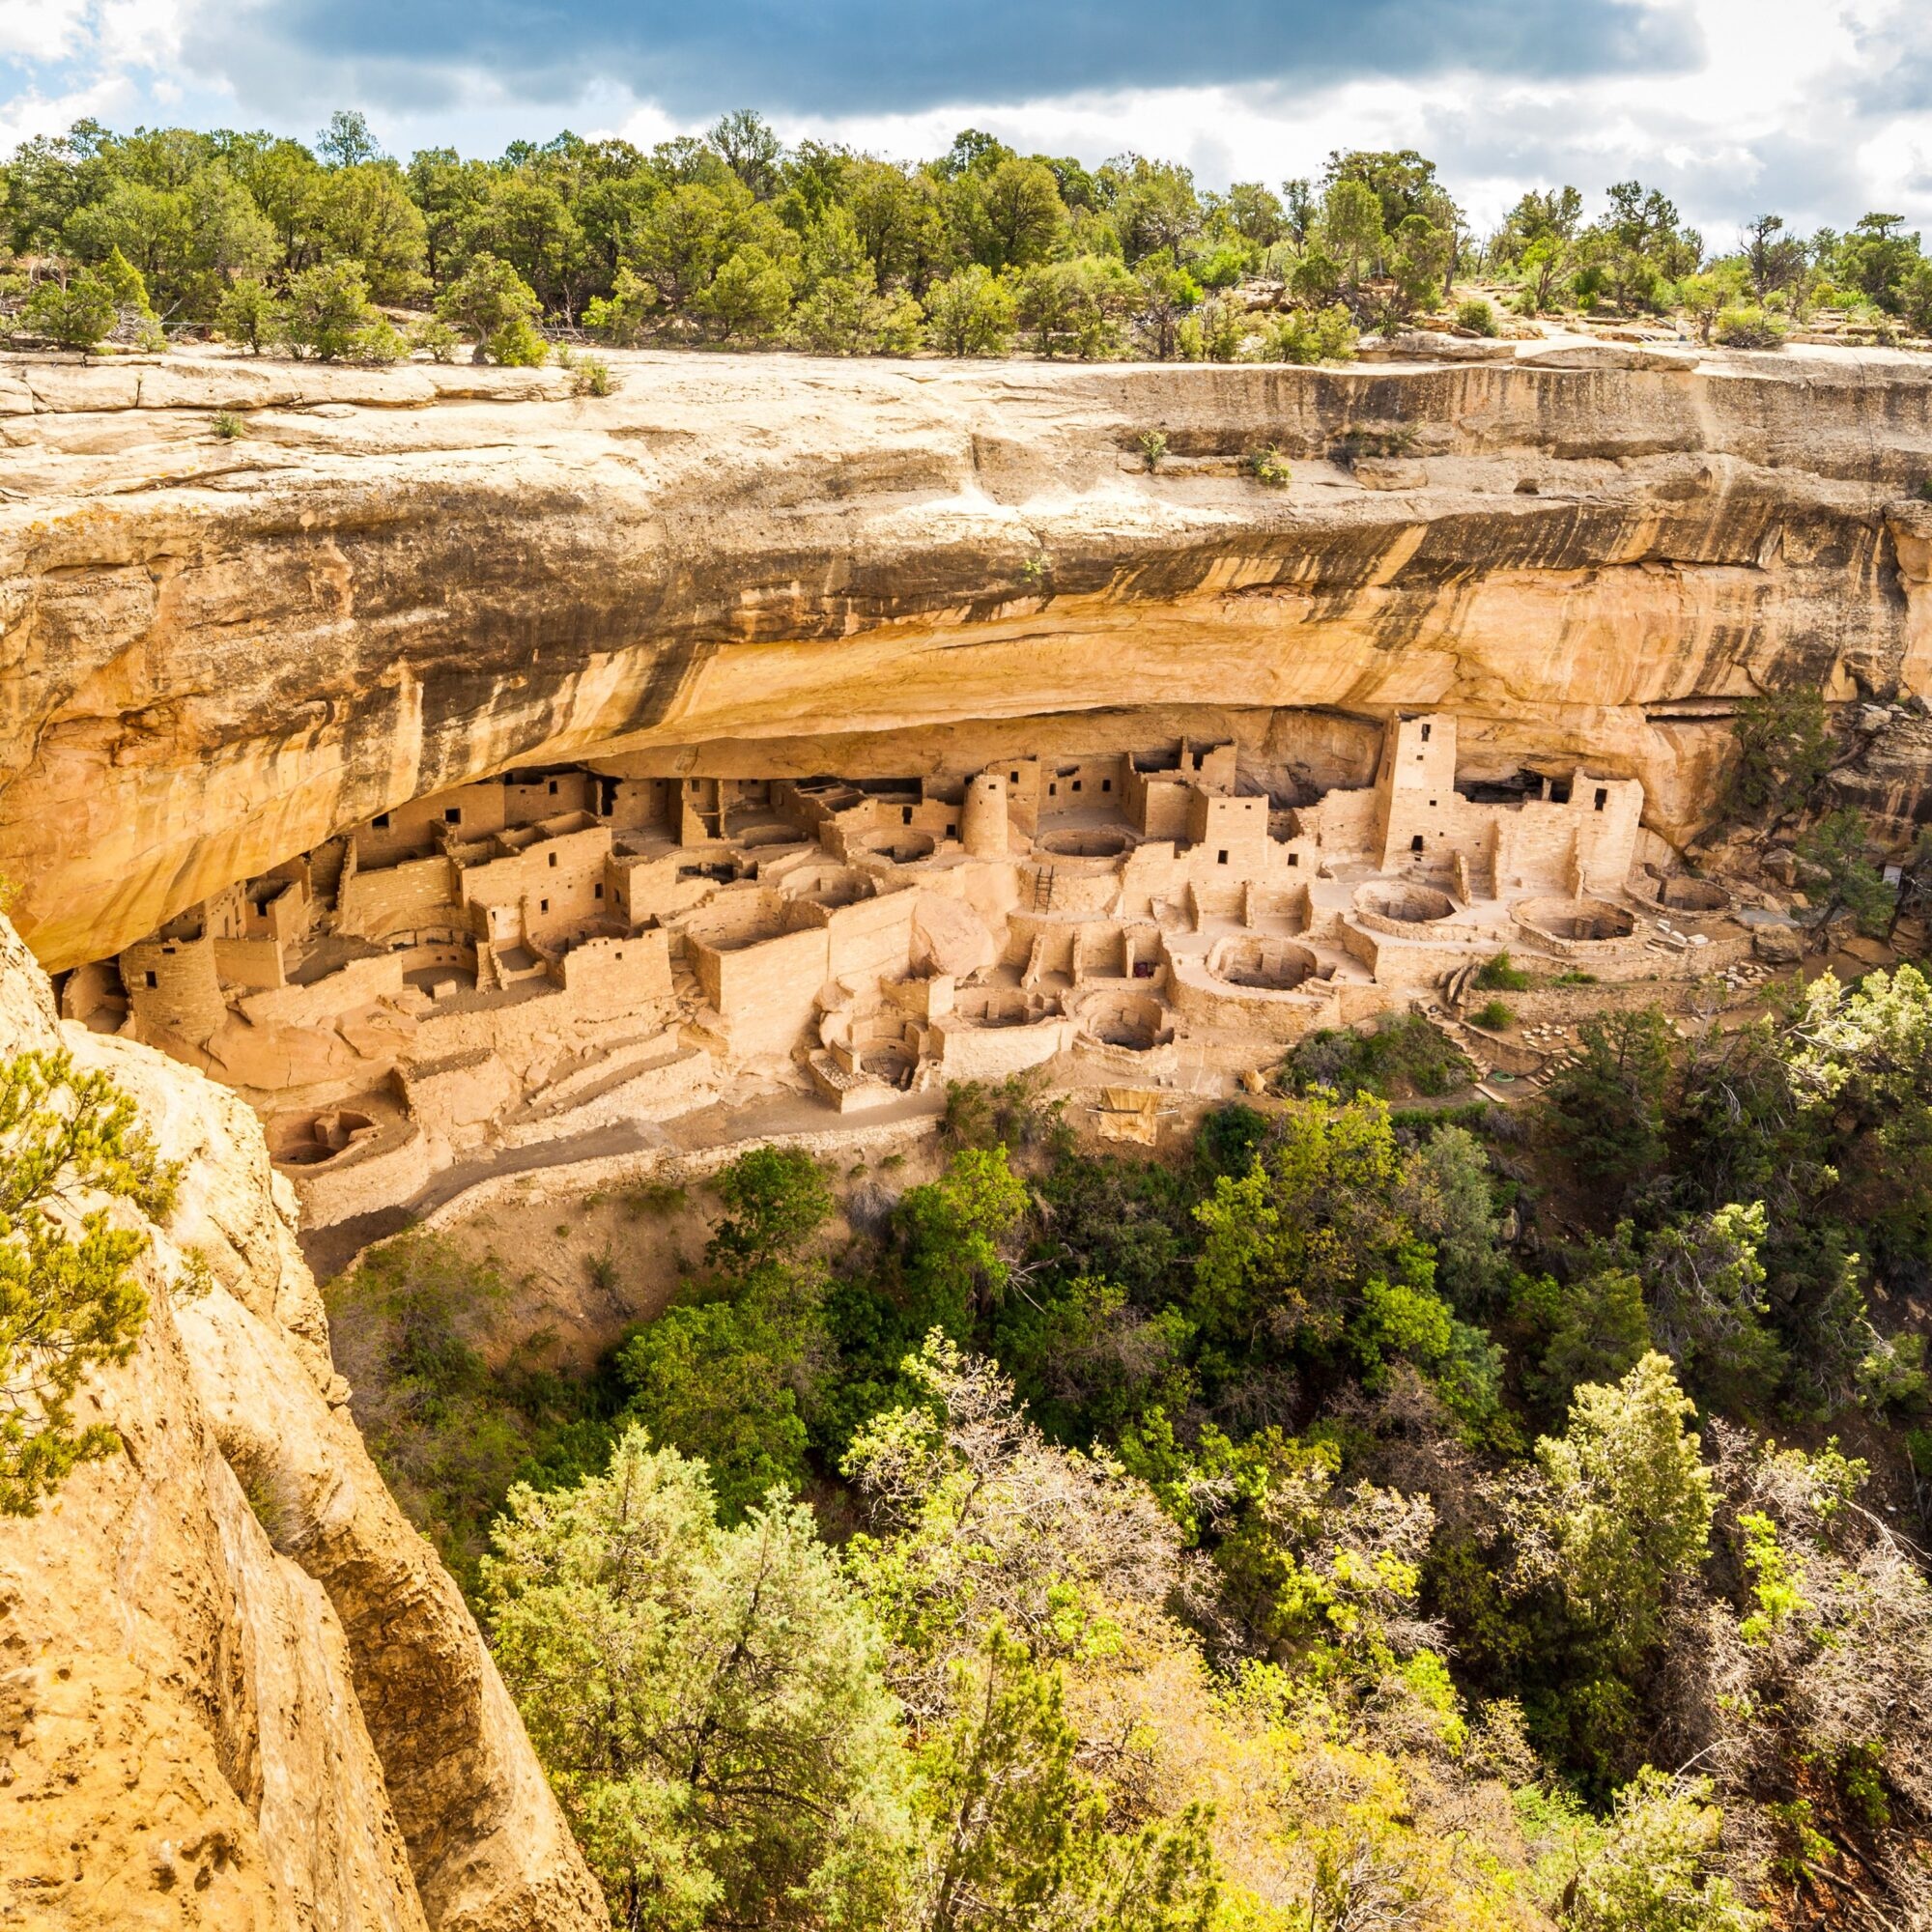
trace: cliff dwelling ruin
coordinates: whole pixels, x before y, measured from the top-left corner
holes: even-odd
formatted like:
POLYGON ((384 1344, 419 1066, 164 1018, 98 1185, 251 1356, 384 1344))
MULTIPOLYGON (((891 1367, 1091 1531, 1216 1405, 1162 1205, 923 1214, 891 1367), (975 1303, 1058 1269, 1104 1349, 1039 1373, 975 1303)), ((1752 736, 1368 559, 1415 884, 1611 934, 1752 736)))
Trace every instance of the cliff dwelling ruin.
POLYGON ((1414 1005, 1435 1013, 1499 950, 1612 980, 1704 972, 1749 950, 1723 888, 1665 869, 1669 849, 1642 830, 1643 785, 1577 766, 1479 783, 1459 776, 1455 716, 1423 712, 1388 721, 1373 783, 1299 801, 1293 777, 1244 767, 1234 744, 1181 742, 1069 760, 1011 758, 982 770, 926 779, 675 779, 612 760, 521 771, 420 797, 203 902, 123 952, 68 974, 60 990, 65 1016, 156 1045, 232 1085, 265 1117, 271 1151, 317 1227, 408 1201, 440 1170, 478 1149, 526 1146, 618 1121, 663 1120, 762 1082, 790 1088, 841 1114, 880 1107, 912 1091, 1052 1065, 1057 1085, 1214 1097, 1305 1034, 1414 1005))

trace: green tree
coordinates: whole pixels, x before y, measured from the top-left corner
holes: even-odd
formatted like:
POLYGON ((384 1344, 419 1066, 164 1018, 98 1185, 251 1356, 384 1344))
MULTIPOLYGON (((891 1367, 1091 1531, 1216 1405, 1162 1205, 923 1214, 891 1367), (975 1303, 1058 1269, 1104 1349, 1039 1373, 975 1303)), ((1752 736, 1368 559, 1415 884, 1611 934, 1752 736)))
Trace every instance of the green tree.
POLYGON ((1208 1333, 1246 1346, 1339 1336, 1350 1313, 1360 1305, 1372 1280, 1427 1291, 1432 1271, 1428 1248, 1417 1239, 1404 1210, 1404 1168, 1384 1102, 1361 1094, 1345 1104, 1320 1092, 1288 1107, 1275 1140, 1241 1176, 1221 1176, 1195 1212, 1205 1234, 1197 1265, 1193 1309, 1208 1333))
POLYGON ((482 1570, 495 1655, 549 1777, 621 1927, 682 1928, 762 1923, 781 1901, 810 1923, 885 1923, 905 1865, 910 1829, 896 1708, 880 1676, 876 1634, 805 1510, 775 1495, 732 1530, 719 1527, 704 1468, 631 1430, 617 1442, 608 1473, 562 1492, 513 1491, 482 1570))
POLYGON ((372 318, 366 285, 355 264, 338 260, 302 270, 289 280, 278 330, 279 337, 299 356, 330 361, 354 354, 359 334, 372 318))
POLYGON ((783 264, 759 243, 748 243, 735 249, 719 267, 707 287, 693 299, 693 309, 713 323, 724 339, 767 340, 781 332, 790 309, 793 285, 783 264))
POLYGON ((1675 1777, 1648 1768, 1617 1793, 1610 1819, 1570 1882, 1565 1922, 1580 1932, 1756 1932, 1766 1921, 1739 1896, 1730 1879, 1722 1874, 1722 1816, 1708 1779, 1675 1777))
POLYGON ((264 282, 250 278, 237 281, 222 298, 216 317, 217 327, 224 337, 257 355, 275 340, 281 328, 282 312, 280 303, 264 282))
POLYGON ((1695 1408, 1679 1388, 1666 1357, 1652 1351, 1614 1385, 1585 1384, 1575 1390, 1564 1435, 1538 1438, 1535 1457, 1543 1487, 1525 1520, 1533 1566, 1552 1580, 1612 1671, 1634 1672, 1661 1638, 1664 1606, 1679 1584, 1707 1555, 1714 1504, 1711 1473, 1701 1463, 1699 1437, 1688 1427, 1695 1408))
POLYGON ((1578 1026, 1579 1054, 1551 1080, 1545 1098, 1553 1141, 1570 1158, 1581 1178, 1600 1191, 1599 1206, 1612 1214, 1628 1189, 1654 1172, 1663 1155, 1663 1107, 1671 1066, 1671 1030, 1662 1013, 1654 1008, 1619 1010, 1587 1019, 1578 1026))
POLYGON ((113 291, 100 275, 88 270, 70 274, 65 281, 47 280, 36 285, 21 309, 21 322, 30 329, 68 349, 89 351, 115 328, 120 314, 113 291))
POLYGON ((1014 322, 1014 299, 1008 286, 976 262, 932 286, 925 303, 934 345, 947 355, 956 356, 1002 355, 1009 345, 1014 322))
POLYGON ((77 1465, 116 1454, 121 1437, 109 1424, 75 1425, 71 1404, 91 1371, 131 1356, 146 1319, 148 1296, 130 1269, 149 1245, 145 1233, 112 1227, 109 1208, 82 1206, 89 1193, 128 1201, 152 1219, 163 1216, 172 1206, 180 1170, 159 1160, 128 1097, 102 1073, 76 1074, 69 1053, 29 1051, 0 1064, 0 1515, 32 1516, 77 1465))
POLYGON ((989 170, 964 177, 963 187, 967 197, 964 214, 973 258, 997 274, 1045 259, 1052 251, 1068 219, 1054 173, 1041 162, 1013 156, 1002 160, 989 170))
POLYGON ((1824 903, 1817 928, 1821 948, 1829 943, 1830 925, 1839 911, 1850 912, 1862 933, 1882 938, 1889 929, 1897 894, 1867 856, 1870 848, 1864 821, 1857 809, 1846 807, 1827 813, 1798 839, 1798 856, 1815 870, 1824 887, 1824 903))
POLYGON ((707 1244, 706 1263, 742 1277, 777 1263, 792 1263, 834 1213, 832 1194, 811 1156, 802 1149, 766 1146, 741 1154, 721 1172, 715 1187, 724 1210, 707 1244))
POLYGON ((1378 266, 1384 240, 1383 205, 1373 189, 1356 179, 1340 179, 1331 184, 1323 197, 1321 226, 1321 246, 1338 264, 1347 288, 1357 290, 1378 266))
POLYGON ((1723 796, 1726 814, 1746 824, 1775 824, 1784 817, 1803 814, 1814 802, 1836 753, 1823 698, 1815 690, 1793 690, 1742 700, 1732 723, 1737 756, 1723 796))
POLYGON ((444 290, 437 303, 438 316, 473 338, 472 362, 491 360, 514 364, 543 361, 544 354, 533 354, 531 345, 543 347, 531 324, 541 308, 535 294, 509 264, 484 251, 473 257, 459 277, 444 290))
POLYGON ((1179 268, 1169 254, 1161 250, 1143 259, 1135 271, 1139 290, 1138 323, 1150 349, 1158 360, 1172 359, 1178 351, 1179 330, 1183 320, 1202 302, 1202 288, 1184 269, 1179 268))

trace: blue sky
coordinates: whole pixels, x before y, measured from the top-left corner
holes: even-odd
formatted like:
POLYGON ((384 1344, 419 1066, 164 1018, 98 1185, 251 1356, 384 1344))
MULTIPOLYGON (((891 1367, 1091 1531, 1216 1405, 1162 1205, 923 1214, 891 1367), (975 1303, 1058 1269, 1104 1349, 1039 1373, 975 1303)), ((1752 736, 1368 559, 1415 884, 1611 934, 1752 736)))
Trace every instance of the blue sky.
POLYGON ((980 126, 1018 145, 1097 160, 1129 147, 1188 161, 1206 185, 1316 173, 1330 147, 1414 145, 1433 155, 1477 222, 1492 220, 1525 186, 1576 182, 1595 203, 1607 183, 1634 175, 1665 187, 1716 242, 1759 209, 1776 208, 1805 226, 1885 206, 1932 231, 1932 5, 1922 0, 0 0, 0 147, 88 114, 117 126, 168 121, 270 128, 308 138, 335 106, 360 105, 391 152, 437 144, 494 154, 512 136, 620 133, 644 142, 701 128, 727 107, 756 105, 791 139, 808 133, 906 156, 939 151, 960 126, 980 126))

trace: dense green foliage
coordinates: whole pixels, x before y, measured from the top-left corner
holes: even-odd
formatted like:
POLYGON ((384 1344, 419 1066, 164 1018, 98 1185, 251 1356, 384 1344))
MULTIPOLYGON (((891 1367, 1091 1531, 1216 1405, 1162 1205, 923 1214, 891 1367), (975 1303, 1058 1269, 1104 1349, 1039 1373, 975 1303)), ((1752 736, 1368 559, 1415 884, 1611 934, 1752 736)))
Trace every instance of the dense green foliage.
POLYGON ((787 151, 755 113, 726 115, 704 139, 517 142, 492 161, 432 148, 401 161, 383 154, 360 114, 337 114, 313 146, 261 132, 149 128, 119 135, 91 121, 21 144, 4 165, 4 243, 21 263, 19 327, 67 347, 153 342, 167 327, 213 327, 249 349, 389 361, 412 347, 373 304, 434 308, 412 346, 444 358, 455 330, 481 360, 541 360, 545 327, 614 343, 790 344, 825 354, 999 355, 1020 342, 1042 355, 1346 361, 1362 327, 1391 328, 1444 310, 1450 327, 1490 335, 1501 325, 1487 298, 1453 299, 1457 276, 1487 275, 1511 287, 1520 311, 1682 312, 1705 334, 1743 347, 1771 347, 1820 305, 1845 309, 1876 337, 1932 332, 1932 266, 1899 217, 1880 213, 1805 240, 1763 215, 1731 253, 1713 256, 1665 197, 1635 183, 1614 184, 1592 223, 1575 187, 1526 194, 1488 241, 1475 239, 1432 162, 1414 152, 1336 151, 1320 179, 1201 189, 1186 167, 1128 153, 1091 168, 1070 157, 1023 154, 970 128, 940 157, 906 163, 808 140, 787 151), (1237 294, 1240 284, 1269 286, 1261 302, 1237 294))
POLYGON ((1215 1928, 1304 1932, 1400 1908, 1421 1922, 1751 1931, 1770 1893, 1823 1925, 1850 1882, 1907 1909, 1925 1884, 1911 1846, 1932 1822, 1932 1717, 1916 1690, 1932 1664, 1932 1591, 1895 1523, 1930 1406, 1920 1333, 1879 1332, 1867 1300, 1903 1304, 1932 1265, 1932 989, 1910 965, 1848 988, 1825 975, 1770 1019, 1685 1043, 1652 1012, 1606 1004, 1572 1067, 1532 1109, 1390 1112, 1391 1048, 1321 1042, 1343 1088, 1298 1073, 1285 1098, 1213 1114, 1179 1161, 1086 1152, 1025 1083, 954 1092, 934 1179, 854 1192, 838 1240, 826 1177, 799 1151, 760 1150, 724 1170, 704 1268, 614 1356, 591 1455, 539 1468, 512 1495, 481 1581, 503 1668, 622 1923, 1215 1928))

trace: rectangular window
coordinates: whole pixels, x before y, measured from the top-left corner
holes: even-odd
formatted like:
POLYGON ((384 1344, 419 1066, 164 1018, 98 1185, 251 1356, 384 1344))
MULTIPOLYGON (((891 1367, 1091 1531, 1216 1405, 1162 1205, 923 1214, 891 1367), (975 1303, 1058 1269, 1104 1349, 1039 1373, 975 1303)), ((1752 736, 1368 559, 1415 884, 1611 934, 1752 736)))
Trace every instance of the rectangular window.
POLYGON ((462 818, 461 809, 451 808, 444 810, 443 815, 444 821, 451 825, 460 825, 462 818))
POLYGON ((550 909, 550 902, 548 898, 540 899, 540 912, 547 914, 550 909))
POLYGON ((1288 865, 1292 867, 1298 867, 1298 859, 1299 855, 1295 853, 1289 853, 1287 861, 1288 865))
POLYGON ((1057 783, 1050 782, 1048 789, 1048 796, 1057 796, 1057 783))
POLYGON ((1009 782, 1015 785, 1019 782, 1019 773, 1015 770, 1009 774, 1009 782))
POLYGON ((1606 788, 1598 787, 1595 793, 1594 809, 1598 811, 1603 811, 1606 806, 1608 795, 1606 788))
POLYGON ((602 883, 596 883, 593 888, 593 898, 600 900, 604 897, 604 887, 602 883))
POLYGON ((945 832, 945 836, 950 837, 955 837, 957 833, 957 827, 955 822, 950 822, 946 825, 945 832))
POLYGON ((548 786, 549 795, 555 796, 558 791, 558 782, 554 780, 550 780, 548 786))
POLYGON ((389 813, 385 812, 377 815, 372 821, 372 829, 388 829, 390 822, 389 813))
POLYGON ((903 808, 902 812, 902 824, 908 826, 912 825, 914 812, 912 808, 903 808))
POLYGON ((1226 849, 1220 849, 1217 856, 1217 864, 1224 866, 1230 863, 1230 852, 1226 849))
POLYGON ((548 859, 548 864, 551 868, 555 868, 557 865, 557 856, 554 851, 547 855, 548 859))
POLYGON ((1083 789, 1083 781, 1079 780, 1073 781, 1070 788, 1072 792, 1078 793, 1083 789))
POLYGON ((1103 792, 1111 792, 1112 786, 1112 782, 1111 779, 1103 779, 1102 783, 1102 788, 1103 792))
POLYGON ((1409 850, 1413 853, 1421 853, 1424 849, 1424 839, 1422 835, 1418 834, 1411 838, 1409 850))
POLYGON ((1421 724, 1421 739, 1424 744, 1430 742, 1432 726, 1426 722, 1421 724))
POLYGON ((157 973, 152 969, 145 973, 145 980, 147 989, 157 989, 158 983, 157 973))

